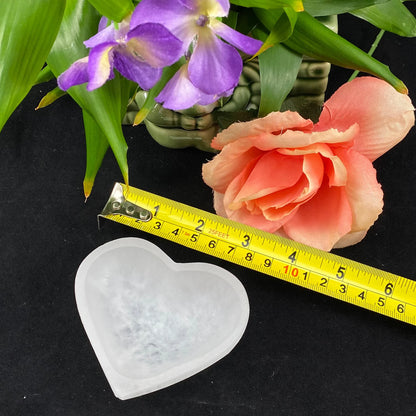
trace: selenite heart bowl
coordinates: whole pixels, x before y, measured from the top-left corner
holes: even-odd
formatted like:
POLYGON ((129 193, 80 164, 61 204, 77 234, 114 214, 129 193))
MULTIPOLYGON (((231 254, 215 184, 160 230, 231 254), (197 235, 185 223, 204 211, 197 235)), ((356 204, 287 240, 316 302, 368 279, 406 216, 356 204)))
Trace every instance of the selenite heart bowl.
POLYGON ((244 333, 249 318, 249 303, 245 289, 237 278, 227 271, 215 265, 204 263, 179 264, 174 262, 154 244, 140 238, 122 238, 100 246, 85 258, 78 270, 75 282, 75 294, 79 314, 92 346, 115 395, 121 399, 136 397, 174 384, 204 369, 228 354, 236 345, 244 333))

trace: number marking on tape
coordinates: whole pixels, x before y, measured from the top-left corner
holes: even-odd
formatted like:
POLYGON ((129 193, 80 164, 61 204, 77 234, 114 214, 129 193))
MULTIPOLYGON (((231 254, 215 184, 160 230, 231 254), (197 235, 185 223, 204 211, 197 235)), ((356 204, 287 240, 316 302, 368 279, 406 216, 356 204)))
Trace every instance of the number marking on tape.
POLYGON ((163 238, 193 249, 240 265, 300 286, 411 324, 416 325, 416 281, 393 274, 329 253, 238 223, 216 215, 124 184, 116 183, 110 198, 99 217, 103 217, 163 238))

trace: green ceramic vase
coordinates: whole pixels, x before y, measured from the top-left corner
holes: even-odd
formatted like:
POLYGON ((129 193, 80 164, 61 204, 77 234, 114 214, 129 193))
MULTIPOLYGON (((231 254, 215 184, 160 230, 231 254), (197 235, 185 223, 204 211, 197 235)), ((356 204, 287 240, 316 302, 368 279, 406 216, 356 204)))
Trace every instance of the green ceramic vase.
MULTIPOLYGON (((237 86, 230 97, 218 101, 208 106, 197 105, 182 111, 174 111, 166 109, 161 104, 156 104, 144 122, 149 133, 158 143, 166 147, 180 149, 178 148, 195 147, 204 151, 214 151, 210 146, 211 141, 226 123, 226 114, 230 112, 238 112, 242 120, 251 118, 257 112, 260 101, 260 86, 259 63, 254 60, 245 64, 237 86)), ((291 110, 299 112, 304 118, 309 118, 315 121, 319 118, 326 91, 330 69, 330 63, 315 60, 304 56, 294 87, 282 105, 281 111, 291 110)), ((132 123, 137 112, 146 99, 146 91, 140 91, 136 96, 135 100, 129 107, 124 121, 127 125, 132 123)), ((332 30, 337 31, 337 16, 331 16, 319 19, 332 30)))

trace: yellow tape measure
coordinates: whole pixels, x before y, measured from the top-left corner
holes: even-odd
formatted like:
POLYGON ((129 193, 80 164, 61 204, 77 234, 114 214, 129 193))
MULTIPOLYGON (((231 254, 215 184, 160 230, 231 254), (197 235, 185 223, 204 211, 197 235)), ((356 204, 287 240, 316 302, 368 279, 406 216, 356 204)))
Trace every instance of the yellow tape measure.
POLYGON ((112 193, 100 216, 158 236, 185 246, 240 265, 341 300, 411 324, 416 325, 416 282, 336 255, 318 250, 296 242, 220 217, 216 215, 151 193, 118 183, 116 183, 112 193))

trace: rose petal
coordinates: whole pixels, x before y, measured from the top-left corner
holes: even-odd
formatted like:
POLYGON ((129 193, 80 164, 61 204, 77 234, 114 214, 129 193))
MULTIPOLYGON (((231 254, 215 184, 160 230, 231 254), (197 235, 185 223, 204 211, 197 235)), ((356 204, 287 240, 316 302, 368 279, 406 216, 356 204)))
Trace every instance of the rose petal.
POLYGON ((224 194, 215 191, 214 190, 213 195, 214 208, 217 214, 217 215, 228 218, 227 217, 226 211, 223 203, 224 195, 224 194))
POLYGON ((286 156, 273 151, 266 153, 258 159, 256 163, 239 192, 236 196, 234 200, 244 201, 252 199, 256 199, 294 186, 299 180, 302 175, 303 156, 286 156))
POLYGON ((294 200, 295 203, 304 202, 314 196, 320 187, 321 186, 324 174, 324 164, 322 158, 319 154, 306 154, 303 159, 303 167, 302 169, 308 184, 304 189, 302 194, 294 200))
POLYGON ((278 227, 280 227, 278 223, 274 221, 268 221, 262 214, 254 215, 243 207, 243 208, 237 211, 232 211, 228 214, 224 206, 224 194, 220 193, 214 191, 214 208, 218 216, 219 215, 228 218, 241 223, 244 223, 253 227, 269 232, 276 232, 278 227))
POLYGON ((237 140, 240 141, 246 138, 251 138, 264 135, 273 132, 282 132, 291 129, 295 129, 305 131, 312 131, 313 123, 311 120, 307 120, 302 117, 296 112, 288 111, 284 112, 273 112, 262 118, 253 120, 246 122, 238 122, 231 124, 228 128, 224 130, 215 137, 211 145, 213 148, 220 150, 226 145, 237 140))
POLYGON ((259 50, 262 45, 262 42, 249 36, 244 35, 221 22, 221 21, 215 19, 211 21, 210 25, 215 33, 226 41, 230 43, 230 44, 248 54, 253 55, 259 50))
MULTIPOLYGON (((278 209, 273 206, 267 205, 266 208, 271 208, 266 216, 263 208, 258 203, 267 199, 273 198, 276 194, 258 199, 255 198, 250 200, 241 199, 240 196, 250 177, 262 162, 262 158, 258 158, 250 161, 238 175, 233 178, 226 190, 222 201, 227 217, 239 222, 256 227, 269 232, 275 232, 287 219, 289 214, 293 213, 297 208, 296 204, 288 204, 278 209)), ((300 190, 296 188, 295 192, 300 193, 303 185, 300 190)), ((283 195, 288 192, 282 191, 283 195)))
POLYGON ((261 198, 256 201, 257 205, 261 208, 266 218, 270 220, 280 220, 283 224, 283 216, 288 214, 294 210, 298 205, 306 202, 315 196, 322 183, 324 172, 324 165, 322 158, 319 154, 306 154, 303 158, 303 165, 302 167, 303 175, 295 186, 283 191, 261 198), (281 207, 285 207, 284 211, 281 207))
POLYGON ((331 250, 335 243, 342 237, 351 231, 352 217, 352 213, 346 192, 344 187, 330 187, 324 183, 314 197, 305 204, 301 205, 295 215, 283 225, 284 230, 290 238, 296 241, 327 251, 331 250))
POLYGON ((338 242, 336 246, 341 247, 357 243, 364 237, 367 231, 374 223, 382 211, 383 207, 383 192, 380 185, 377 180, 376 171, 370 161, 353 149, 340 149, 336 152, 348 170, 348 180, 345 189, 352 211, 352 224, 350 234, 341 238, 338 242))
POLYGON ((57 78, 57 82, 60 89, 64 91, 70 88, 70 87, 88 82, 89 78, 88 71, 88 57, 84 57, 76 61, 64 72, 57 78))
MULTIPOLYGON (((235 221, 249 225, 263 230, 269 232, 274 232, 281 227, 281 223, 275 220, 269 221, 260 209, 256 209, 255 205, 248 203, 244 203, 240 201, 236 201, 235 198, 250 173, 256 162, 255 160, 246 166, 244 170, 232 180, 221 200, 224 209, 219 209, 217 213, 225 211, 225 216, 235 221)), ((217 209, 218 200, 214 207, 217 209)))
MULTIPOLYGON (((286 155, 321 155, 325 166, 325 172, 329 180, 329 186, 342 186, 346 184, 347 178, 347 171, 343 163, 338 156, 337 156, 332 152, 336 147, 323 143, 315 143, 305 147, 293 149, 279 149, 279 152, 286 155)), ((345 148, 349 148, 350 146, 345 145, 345 148)))
POLYGON ((286 189, 275 193, 267 195, 256 200, 256 204, 263 213, 266 218, 271 221, 281 221, 284 216, 293 211, 298 205, 296 202, 300 197, 308 186, 308 182, 304 175, 302 176, 297 183, 286 189))
POLYGON ((332 129, 322 132, 307 132, 292 130, 285 131, 281 134, 266 134, 253 139, 252 138, 253 145, 263 150, 269 150, 272 148, 281 148, 292 149, 307 148, 316 144, 339 145, 350 147, 350 143, 356 136, 359 129, 357 125, 353 125, 347 131, 340 131, 332 129))
POLYGON ((253 131, 253 136, 239 137, 238 134, 241 130, 232 127, 235 125, 242 125, 247 123, 235 123, 228 128, 217 135, 213 140, 211 144, 213 148, 225 150, 228 147, 233 147, 235 153, 243 153, 252 147, 256 147, 261 150, 266 151, 274 149, 296 149, 300 154, 304 151, 308 153, 307 149, 311 146, 321 143, 334 144, 350 147, 352 140, 356 137, 358 130, 357 124, 352 126, 346 131, 330 130, 322 132, 308 132, 292 130, 281 130, 282 134, 264 133, 259 132, 256 135, 253 131), (231 130, 237 131, 236 134, 230 134, 231 130), (221 145, 225 143, 225 148, 221 145), (219 142, 222 143, 218 146, 219 142))
POLYGON ((206 94, 221 94, 237 86, 242 70, 242 59, 236 49, 218 39, 212 31, 206 27, 201 27, 199 31, 198 41, 189 61, 189 78, 194 85, 206 94))
POLYGON ((260 158, 256 158, 258 159, 253 159, 245 165, 241 172, 234 177, 233 177, 231 181, 227 187, 224 196, 224 205, 227 212, 234 211, 239 209, 244 206, 244 201, 237 197, 258 162, 260 158))
POLYGON ((341 238, 334 246, 333 248, 342 248, 350 246, 358 243, 363 240, 367 233, 367 229, 366 231, 363 231, 351 232, 342 237, 341 238))
POLYGON ((236 176, 244 169, 246 165, 263 154, 260 150, 253 148, 243 153, 240 153, 238 148, 234 148, 231 146, 227 146, 221 153, 217 155, 210 161, 202 166, 202 175, 205 183, 219 193, 224 193, 232 180, 236 176))
POLYGON ((324 109, 315 130, 326 130, 330 127, 345 130, 355 122, 360 126, 360 132, 355 141, 354 148, 372 161, 383 154, 404 138, 414 123, 414 109, 410 99, 407 95, 401 94, 386 82, 373 77, 359 77, 348 83, 341 86, 324 105, 324 109))

